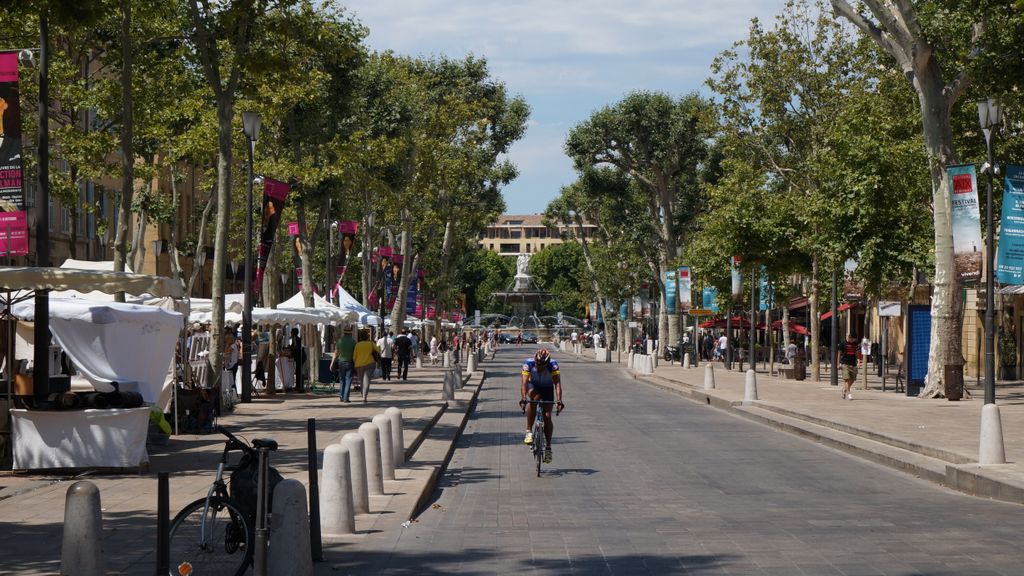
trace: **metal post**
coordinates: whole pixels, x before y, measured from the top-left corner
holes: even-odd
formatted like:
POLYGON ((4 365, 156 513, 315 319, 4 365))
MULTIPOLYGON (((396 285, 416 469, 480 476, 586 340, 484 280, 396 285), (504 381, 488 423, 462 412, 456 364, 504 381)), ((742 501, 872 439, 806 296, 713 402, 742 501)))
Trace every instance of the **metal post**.
POLYGON ((757 285, 756 266, 751 266, 751 286, 750 333, 749 356, 750 369, 756 371, 756 358, 755 354, 756 348, 756 320, 757 302, 756 293, 757 285))
POLYGON ((251 362, 252 333, 252 289, 252 251, 253 203, 254 153, 255 141, 247 134, 248 146, 248 174, 246 192, 245 264, 244 264, 242 338, 242 380, 241 384, 242 394, 241 402, 246 403, 252 402, 251 362))
MULTIPOLYGON (((35 205, 36 266, 45 267, 49 266, 49 152, 49 116, 48 78, 49 74, 48 21, 47 8, 40 12, 40 60, 38 110, 39 114, 37 143, 38 163, 37 170, 38 180, 37 184, 38 188, 35 205)), ((35 303, 33 393, 36 402, 42 402, 47 399, 49 391, 49 348, 50 342, 49 319, 49 290, 40 290, 35 292, 34 305, 35 303)))
POLYGON ((988 165, 987 176, 986 223, 986 276, 985 280, 986 294, 985 325, 985 371, 984 404, 995 404, 995 395, 994 388, 995 384, 994 339, 994 252, 993 225, 993 148, 992 144, 995 128, 985 127, 984 132, 986 140, 987 161, 988 165))
POLYGON ((269 464, 268 459, 268 450, 264 448, 258 448, 258 460, 259 470, 258 475, 257 508, 256 527, 254 533, 254 547, 253 564, 255 576, 267 576, 267 551, 268 541, 267 516, 268 490, 267 481, 269 464))
POLYGON ((831 341, 829 350, 831 367, 830 376, 830 384, 833 386, 838 386, 838 368, 837 364, 838 358, 838 341, 839 337, 838 324, 838 304, 837 273, 833 269, 831 278, 832 282, 831 291, 831 341))
POLYGON ((309 484, 309 525, 312 560, 320 562, 323 558, 320 518, 320 501, 318 479, 316 430, 316 423, 315 418, 307 418, 307 465, 309 484))
POLYGON ((731 370, 732 357, 731 334, 732 304, 732 297, 730 294, 729 306, 727 307, 726 330, 725 334, 726 338, 725 365, 726 370, 731 370))
POLYGON ((157 563, 156 572, 157 576, 164 576, 169 574, 169 485, 169 474, 161 471, 158 475, 158 502, 157 525, 157 563))

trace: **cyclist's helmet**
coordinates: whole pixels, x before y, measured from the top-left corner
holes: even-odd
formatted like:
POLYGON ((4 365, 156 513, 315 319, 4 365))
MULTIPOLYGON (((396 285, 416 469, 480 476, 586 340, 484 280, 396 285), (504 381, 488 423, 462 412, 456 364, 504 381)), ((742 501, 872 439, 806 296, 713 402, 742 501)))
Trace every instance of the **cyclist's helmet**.
POLYGON ((548 350, 544 348, 540 348, 535 354, 534 358, 535 362, 538 367, 545 367, 549 365, 551 360, 548 350))

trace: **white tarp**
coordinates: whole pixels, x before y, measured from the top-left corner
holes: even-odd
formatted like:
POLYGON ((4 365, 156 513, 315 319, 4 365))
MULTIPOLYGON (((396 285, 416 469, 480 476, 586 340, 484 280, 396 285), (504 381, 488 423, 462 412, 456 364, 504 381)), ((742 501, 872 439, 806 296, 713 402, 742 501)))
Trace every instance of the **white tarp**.
POLYGON ((346 322, 358 322, 363 323, 359 310, 336 306, 332 303, 317 294, 313 294, 313 308, 306 308, 301 291, 284 302, 279 305, 279 309, 299 310, 324 315, 328 320, 346 322))
POLYGON ((183 291, 179 281, 164 277, 96 270, 87 270, 74 268, 18 267, 0 266, 0 289, 21 290, 35 290, 74 291, 85 293, 96 291, 111 294, 121 291, 135 295, 148 294, 159 297, 168 296, 181 298, 183 291))
MULTIPOLYGON (((323 324, 331 320, 320 314, 315 314, 305 310, 253 308, 252 313, 252 320, 254 324, 293 324, 298 325, 323 324)), ((193 311, 189 317, 189 321, 205 323, 212 320, 212 311, 193 311)), ((226 311, 224 318, 225 322, 242 323, 242 312, 226 311)))
MULTIPOLYGON (((134 304, 50 298, 50 327, 56 341, 99 392, 113 391, 112 382, 118 382, 120 391, 138 391, 146 402, 158 403, 166 381, 183 321, 181 314, 156 307, 134 304)), ((35 313, 34 301, 17 303, 11 308, 15 317, 33 322, 35 313)))
POLYGON ((146 443, 149 421, 149 409, 144 407, 132 409, 77 410, 69 411, 43 411, 12 409, 12 431, 14 439, 13 469, 81 468, 100 467, 135 467, 148 461, 146 443))

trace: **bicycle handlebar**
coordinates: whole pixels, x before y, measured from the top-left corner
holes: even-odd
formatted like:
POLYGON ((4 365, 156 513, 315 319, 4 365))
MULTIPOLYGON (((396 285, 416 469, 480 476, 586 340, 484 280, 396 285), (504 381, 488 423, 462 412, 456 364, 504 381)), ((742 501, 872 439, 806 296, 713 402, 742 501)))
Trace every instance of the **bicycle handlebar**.
POLYGON ((256 450, 223 427, 219 425, 214 429, 220 433, 227 437, 228 441, 225 446, 224 455, 226 458, 227 453, 236 449, 243 451, 250 454, 255 454, 256 450))

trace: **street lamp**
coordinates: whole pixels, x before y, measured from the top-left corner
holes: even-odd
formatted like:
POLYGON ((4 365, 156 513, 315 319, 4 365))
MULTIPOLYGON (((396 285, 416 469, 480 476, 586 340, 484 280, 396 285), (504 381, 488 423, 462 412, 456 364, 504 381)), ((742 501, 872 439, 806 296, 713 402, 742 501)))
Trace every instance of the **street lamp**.
POLYGON ((1001 122, 1001 108, 993 98, 987 100, 977 103, 979 124, 984 134, 986 143, 987 161, 982 170, 987 176, 986 223, 986 271, 985 286, 986 290, 985 335, 986 340, 985 361, 984 404, 982 412, 979 458, 979 464, 1005 464, 1005 454, 999 410, 995 402, 994 327, 994 255, 993 214, 993 138, 1001 122))
POLYGON ((261 118, 259 114, 254 112, 242 112, 243 131, 248 142, 248 167, 245 242, 245 256, 243 290, 244 297, 243 304, 242 337, 242 403, 249 403, 252 399, 251 366, 252 326, 252 266, 253 190, 253 169, 255 145, 258 139, 261 125, 261 118))
POLYGON ((207 258, 207 254, 205 246, 201 246, 196 257, 197 262, 200 270, 199 274, 200 282, 200 296, 201 298, 204 292, 205 272, 205 262, 207 258))

